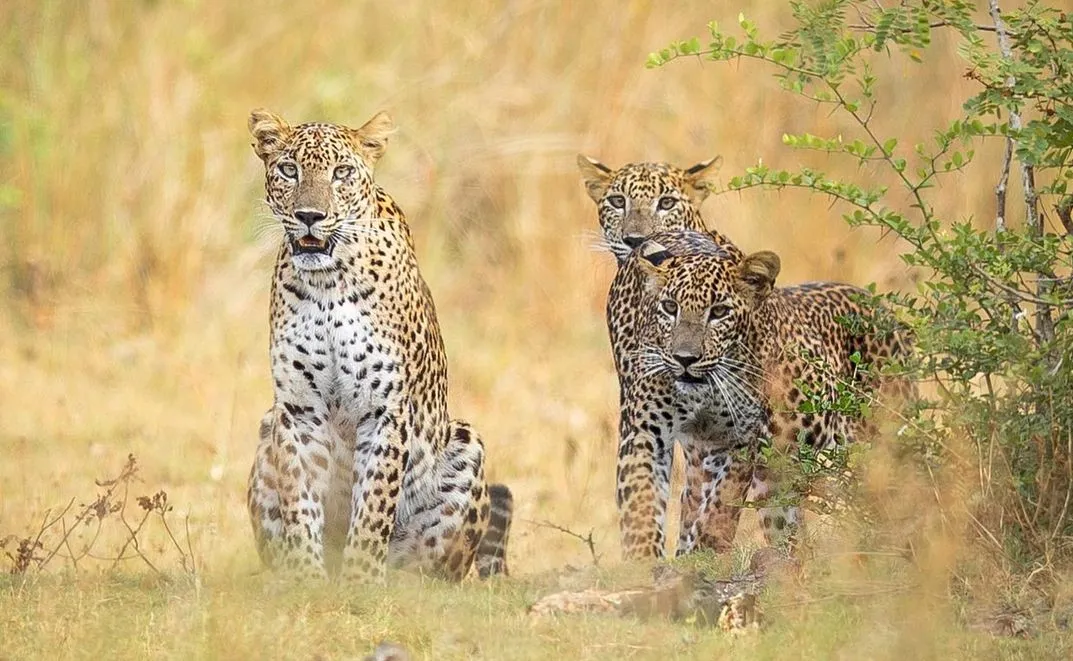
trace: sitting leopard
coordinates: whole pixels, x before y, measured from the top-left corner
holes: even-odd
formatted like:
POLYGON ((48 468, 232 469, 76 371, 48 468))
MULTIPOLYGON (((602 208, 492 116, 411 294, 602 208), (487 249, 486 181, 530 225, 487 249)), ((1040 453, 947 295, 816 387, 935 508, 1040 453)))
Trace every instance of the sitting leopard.
POLYGON ((265 166, 266 203, 285 231, 275 265, 270 304, 270 354, 275 403, 262 420, 260 438, 249 480, 248 507, 261 561, 298 578, 322 578, 338 572, 345 579, 382 581, 386 566, 404 565, 460 581, 476 563, 483 575, 505 571, 504 552, 510 521, 510 491, 502 485, 485 486, 483 443, 467 423, 448 418, 446 357, 432 298, 420 273, 405 215, 373 178, 373 167, 383 153, 394 124, 383 112, 358 129, 323 122, 291 126, 273 113, 256 109, 248 119, 254 150, 265 166))
MULTIPOLYGON (((769 438, 778 447, 795 447, 800 441, 822 453, 851 442, 861 433, 862 419, 832 412, 814 415, 797 412, 806 395, 794 384, 805 383, 816 392, 831 394, 840 379, 866 389, 876 386, 875 377, 860 373, 852 355, 878 368, 905 350, 901 334, 870 332, 873 310, 858 302, 864 290, 838 283, 814 283, 782 288, 773 287, 781 262, 773 252, 759 252, 742 258, 704 233, 683 231, 652 234, 629 256, 617 275, 631 286, 613 289, 609 310, 629 311, 633 332, 616 337, 622 405, 618 489, 624 552, 628 558, 664 556, 663 532, 673 440, 681 442, 686 458, 686 486, 683 493, 679 555, 700 547, 723 551, 730 547, 744 500, 763 501, 769 486, 757 458, 760 442, 769 438), (841 324, 839 318, 860 320, 857 326, 841 324)), ((798 518, 797 507, 760 509, 767 541, 792 541, 798 518)))

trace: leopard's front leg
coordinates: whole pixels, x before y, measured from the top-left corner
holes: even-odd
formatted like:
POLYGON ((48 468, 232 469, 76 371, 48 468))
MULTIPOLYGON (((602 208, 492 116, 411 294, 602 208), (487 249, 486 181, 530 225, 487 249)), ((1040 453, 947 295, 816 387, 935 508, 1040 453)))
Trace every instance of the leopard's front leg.
MULTIPOLYGON (((324 504, 330 481, 330 446, 332 435, 326 412, 316 405, 302 405, 283 402, 276 405, 271 412, 270 438, 264 439, 269 445, 263 454, 259 452, 257 461, 268 461, 272 464, 255 470, 250 487, 263 491, 275 491, 281 523, 281 534, 270 542, 277 547, 266 556, 274 558, 274 564, 285 573, 300 579, 322 579, 326 577, 324 540, 325 518, 324 504)), ((274 517, 276 512, 266 512, 265 516, 274 517)))
POLYGON ((617 469, 617 502, 620 515, 620 531, 624 559, 662 558, 665 554, 664 531, 667 504, 670 488, 670 475, 673 456, 673 431, 663 418, 651 410, 651 402, 636 403, 632 397, 625 397, 623 401, 630 402, 623 407, 620 423, 620 440, 617 469))
POLYGON ((685 483, 682 496, 681 530, 676 555, 681 556, 699 549, 711 549, 719 553, 726 552, 731 548, 753 470, 752 462, 741 458, 725 446, 689 439, 683 442, 685 462, 685 483))
POLYGON ((343 557, 342 575, 344 579, 379 582, 384 579, 389 542, 394 532, 396 512, 402 487, 404 470, 407 463, 410 431, 405 424, 406 418, 398 406, 377 417, 370 437, 364 437, 359 433, 355 450, 351 515, 343 557))

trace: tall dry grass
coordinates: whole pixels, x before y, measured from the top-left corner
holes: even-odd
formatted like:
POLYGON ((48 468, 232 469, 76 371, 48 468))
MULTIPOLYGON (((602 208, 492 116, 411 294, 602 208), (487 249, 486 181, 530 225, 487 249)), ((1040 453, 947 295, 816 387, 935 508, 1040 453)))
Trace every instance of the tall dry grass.
MULTIPOLYGON (((274 249, 262 236, 261 167, 249 147, 244 121, 251 107, 267 106, 292 121, 323 120, 359 124, 380 108, 390 109, 400 128, 377 174, 410 216, 424 273, 434 294, 450 358, 453 413, 471 420, 485 436, 491 477, 513 486, 518 509, 511 557, 517 573, 587 562, 583 544, 533 522, 547 520, 594 536, 604 558, 618 558, 613 492, 617 391, 602 314, 613 260, 588 248, 596 221, 573 164, 579 150, 613 165, 639 160, 667 160, 684 165, 722 154, 727 178, 758 160, 791 165, 806 157, 781 147, 783 132, 850 133, 821 109, 784 96, 753 68, 684 61, 656 72, 643 69, 645 54, 676 38, 702 33, 708 20, 733 21, 740 2, 411 1, 209 2, 15 1, 0 4, 0 390, 0 531, 20 528, 135 452, 145 481, 188 509, 200 566, 209 573, 256 566, 242 499, 259 417, 271 399, 267 360, 267 295, 274 249)), ((888 289, 913 285, 892 239, 846 226, 826 201, 798 194, 753 193, 715 197, 704 206, 708 219, 747 250, 773 249, 783 258, 783 280, 836 279, 888 289)), ((954 116, 971 83, 960 78, 953 44, 938 44, 931 55, 938 67, 889 62, 882 73, 883 130, 912 142, 954 116)), ((943 193, 943 214, 986 219, 991 215, 991 181, 969 175, 943 193)), ((750 16, 776 31, 786 14, 780 3, 750 8, 750 16)), ((845 165, 812 157, 812 165, 846 175, 845 165)))

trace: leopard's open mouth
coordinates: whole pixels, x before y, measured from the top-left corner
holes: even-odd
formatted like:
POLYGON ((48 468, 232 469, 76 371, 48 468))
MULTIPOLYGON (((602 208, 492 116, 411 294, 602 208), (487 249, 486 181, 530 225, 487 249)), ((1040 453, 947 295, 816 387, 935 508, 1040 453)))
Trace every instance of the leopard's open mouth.
POLYGON ((325 252, 328 246, 328 242, 324 239, 320 239, 312 235, 307 234, 294 241, 295 254, 321 253, 325 252))

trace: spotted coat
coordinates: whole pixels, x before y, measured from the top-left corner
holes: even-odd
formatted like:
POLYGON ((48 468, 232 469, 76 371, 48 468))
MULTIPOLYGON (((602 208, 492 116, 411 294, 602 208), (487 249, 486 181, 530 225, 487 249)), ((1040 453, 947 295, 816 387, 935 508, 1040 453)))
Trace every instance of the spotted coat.
MULTIPOLYGON (((644 278, 623 268, 634 249, 650 235, 659 232, 679 230, 706 232, 733 257, 740 258, 743 254, 731 241, 717 231, 706 229, 700 208, 713 186, 712 178, 721 160, 717 156, 684 169, 664 162, 631 163, 615 170, 593 158, 578 154, 577 161, 586 190, 596 205, 601 235, 599 245, 614 254, 619 268, 610 288, 606 309, 606 318, 616 370, 621 376, 628 368, 641 312, 640 304, 645 295, 644 278)), ((670 489, 674 438, 659 446, 625 444, 626 435, 622 432, 618 449, 617 470, 617 499, 620 511, 620 530, 624 554, 627 558, 663 555, 663 526, 670 489), (641 478, 634 465, 652 466, 651 484, 639 491, 632 483, 641 478), (652 520, 659 522, 655 529, 639 524, 652 520)), ((620 388, 620 410, 626 407, 627 390, 620 388)))
POLYGON ((358 129, 313 122, 292 127, 273 113, 257 109, 248 121, 255 151, 265 165, 266 204, 284 229, 272 283, 270 311, 270 354, 275 403, 262 419, 260 439, 249 481, 248 505, 258 550, 265 563, 301 578, 322 578, 339 570, 344 578, 381 580, 387 565, 409 565, 456 580, 466 576, 482 543, 505 543, 506 530, 488 530, 491 505, 484 477, 484 448, 478 436, 465 422, 448 418, 446 358, 431 294, 419 271, 410 232, 401 209, 373 179, 373 167, 385 149, 393 123, 383 112, 358 129))
MULTIPOLYGON (((619 372, 622 406, 620 423, 619 504, 626 557, 663 557, 664 529, 672 443, 676 439, 682 444, 687 463, 678 551, 679 555, 699 547, 728 550, 745 500, 764 501, 769 489, 768 478, 756 459, 761 441, 769 440, 781 448, 803 443, 821 452, 853 442, 865 423, 859 418, 832 412, 816 415, 798 412, 807 395, 794 384, 807 383, 813 392, 831 396, 840 380, 867 390, 877 385, 875 378, 859 371, 854 354, 877 369, 906 350, 902 336, 870 330, 873 310, 859 300, 865 291, 839 283, 812 283, 780 289, 773 286, 781 264, 774 253, 762 252, 740 258, 706 234, 688 231, 657 233, 645 240, 627 260, 615 278, 629 281, 611 292, 643 292, 639 300, 613 302, 634 313, 633 332, 615 337, 622 355, 619 372), (841 319, 856 319, 859 324, 842 324, 841 319)), ((771 542, 792 539, 798 520, 797 508, 761 508, 765 534, 771 542)))
POLYGON ((652 233, 671 230, 707 231, 717 243, 740 256, 740 251, 725 237, 715 230, 707 230, 700 211, 701 205, 713 187, 712 178, 721 161, 719 156, 684 169, 662 162, 629 163, 616 171, 592 158, 579 154, 577 161, 587 192, 596 205, 601 232, 600 245, 614 254, 619 265, 625 262, 632 250, 652 233))

